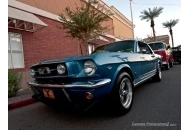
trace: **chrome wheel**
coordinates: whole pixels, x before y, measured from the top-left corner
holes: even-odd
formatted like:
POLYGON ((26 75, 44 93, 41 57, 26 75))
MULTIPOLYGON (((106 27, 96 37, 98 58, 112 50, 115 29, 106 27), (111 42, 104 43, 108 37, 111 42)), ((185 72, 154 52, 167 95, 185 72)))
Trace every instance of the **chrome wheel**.
POLYGON ((119 92, 120 97, 120 101, 123 107, 125 108, 129 108, 132 101, 133 91, 132 90, 132 86, 130 80, 128 78, 124 78, 121 82, 119 92))
POLYGON ((156 68, 157 71, 155 75, 153 76, 153 80, 157 81, 155 82, 160 82, 162 77, 161 67, 160 63, 157 63, 157 70, 156 68))

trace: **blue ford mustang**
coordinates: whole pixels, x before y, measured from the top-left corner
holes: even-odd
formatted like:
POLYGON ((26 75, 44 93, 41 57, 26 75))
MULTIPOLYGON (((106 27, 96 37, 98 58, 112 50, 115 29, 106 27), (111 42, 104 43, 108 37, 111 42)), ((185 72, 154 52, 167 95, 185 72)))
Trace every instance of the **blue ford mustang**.
POLYGON ((98 47, 93 53, 89 55, 72 57, 60 59, 56 59, 43 61, 35 65, 31 66, 30 71, 31 75, 35 80, 28 83, 31 87, 34 93, 33 98, 44 103, 48 104, 53 102, 60 103, 68 103, 76 105, 76 104, 90 106, 101 99, 108 97, 110 97, 107 99, 112 101, 112 105, 116 107, 119 112, 124 114, 128 112, 131 108, 134 94, 133 90, 136 86, 150 78, 154 79, 156 81, 161 81, 161 67, 162 63, 161 56, 154 53, 150 47, 146 44, 142 42, 134 40, 127 40, 123 41, 116 42, 98 47))

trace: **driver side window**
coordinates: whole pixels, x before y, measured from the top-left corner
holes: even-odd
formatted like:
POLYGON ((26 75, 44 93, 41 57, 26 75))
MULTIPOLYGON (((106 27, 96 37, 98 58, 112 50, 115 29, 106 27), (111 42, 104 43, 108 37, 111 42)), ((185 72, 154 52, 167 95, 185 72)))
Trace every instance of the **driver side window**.
POLYGON ((140 53, 145 54, 151 54, 150 49, 149 51, 148 45, 142 42, 138 42, 139 47, 140 49, 140 53))
POLYGON ((141 53, 138 43, 137 46, 137 53, 141 53))

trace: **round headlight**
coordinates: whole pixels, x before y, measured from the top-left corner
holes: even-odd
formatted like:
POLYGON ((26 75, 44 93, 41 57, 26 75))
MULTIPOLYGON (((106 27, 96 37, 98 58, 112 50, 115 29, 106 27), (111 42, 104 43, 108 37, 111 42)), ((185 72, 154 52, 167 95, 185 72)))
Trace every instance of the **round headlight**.
POLYGON ((90 76, 94 74, 96 70, 96 66, 94 62, 90 61, 86 61, 84 64, 84 71, 87 76, 90 76))
POLYGON ((35 70, 34 69, 30 69, 30 73, 33 78, 35 75, 35 70))
POLYGON ((57 65, 57 72, 60 74, 64 74, 66 70, 65 66, 61 64, 57 65))

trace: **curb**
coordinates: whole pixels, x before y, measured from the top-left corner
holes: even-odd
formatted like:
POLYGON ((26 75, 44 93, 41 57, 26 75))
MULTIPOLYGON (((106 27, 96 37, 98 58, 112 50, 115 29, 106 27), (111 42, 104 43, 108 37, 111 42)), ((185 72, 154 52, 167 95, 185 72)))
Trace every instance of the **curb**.
POLYGON ((20 101, 14 103, 8 104, 8 111, 19 108, 32 104, 38 102, 32 98, 31 98, 29 99, 28 99, 20 101))

